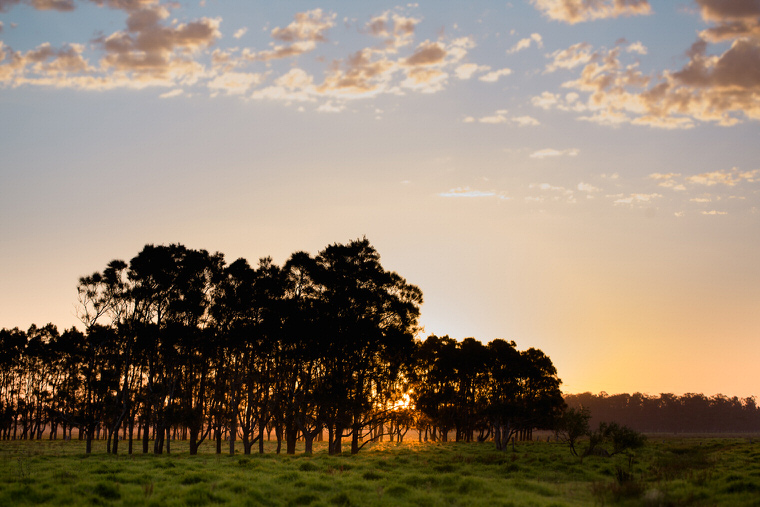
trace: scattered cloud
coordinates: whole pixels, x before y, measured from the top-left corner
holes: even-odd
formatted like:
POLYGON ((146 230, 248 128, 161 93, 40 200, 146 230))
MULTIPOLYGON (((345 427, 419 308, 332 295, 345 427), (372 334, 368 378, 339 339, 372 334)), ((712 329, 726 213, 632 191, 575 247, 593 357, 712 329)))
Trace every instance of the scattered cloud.
POLYGON ((442 63, 447 55, 447 52, 444 46, 439 42, 425 41, 418 46, 412 55, 402 60, 401 64, 406 67, 432 66, 442 63))
POLYGON ((576 204, 577 202, 574 194, 574 190, 561 186, 558 186, 547 183, 533 183, 527 187, 532 190, 537 190, 546 195, 532 196, 528 196, 525 201, 532 202, 544 202, 548 200, 556 202, 562 202, 570 204, 576 204))
POLYGON ((701 213, 704 215, 726 215, 729 213, 725 211, 710 210, 712 211, 702 211, 701 213))
MULTIPOLYGON (((612 49, 593 49, 585 42, 546 55, 552 59, 544 71, 548 73, 561 69, 571 70, 580 69, 578 78, 561 85, 587 96, 571 104, 563 101, 558 94, 547 92, 532 98, 533 104, 544 109, 557 109, 584 113, 579 119, 612 126, 630 124, 667 129, 693 128, 699 121, 729 126, 748 120, 760 120, 760 2, 728 2, 716 0, 696 0, 703 20, 711 26, 700 33, 700 37, 687 52, 688 61, 680 70, 667 70, 655 75, 646 75, 640 71, 638 62, 624 62, 625 55, 646 55, 647 49, 639 41, 625 46, 622 40, 612 49), (730 42, 730 46, 719 53, 711 49, 709 43, 730 42)), ((603 6, 649 8, 647 2, 568 0, 533 0, 534 5, 540 5, 557 12, 575 12, 568 18, 583 20, 581 13, 603 6)))
POLYGON ((535 44, 539 48, 543 48, 543 40, 541 35, 537 33, 533 33, 530 37, 524 38, 520 40, 513 46, 507 50, 507 54, 511 54, 516 53, 529 48, 531 45, 535 44))
POLYGON ((532 4, 545 15, 551 19, 572 24, 599 19, 614 18, 622 16, 647 15, 652 12, 648 0, 531 0, 532 4))
POLYGON ((38 10, 52 10, 64 12, 75 10, 75 5, 73 0, 0 0, 0 12, 7 12, 10 7, 22 3, 29 5, 38 10))
POLYGON ((313 81, 313 77, 301 69, 297 68, 293 68, 287 73, 277 78, 272 86, 257 90, 250 97, 257 100, 280 100, 288 102, 302 102, 315 101, 315 87, 313 81))
POLYGON ((681 174, 679 173, 669 173, 665 174, 661 173, 653 173, 649 175, 650 180, 651 179, 660 180, 670 180, 677 177, 681 176, 681 174))
POLYGON ((476 73, 489 71, 492 67, 485 65, 480 65, 472 63, 467 63, 458 66, 455 70, 455 74, 459 79, 463 80, 467 80, 471 78, 476 73))
POLYGON ((635 53, 641 55, 646 55, 648 52, 647 48, 639 41, 630 44, 626 48, 627 53, 635 53))
POLYGON ((334 104, 331 100, 319 106, 316 110, 319 112, 330 113, 339 113, 345 109, 345 104, 334 104))
MULTIPOLYGON (((443 32, 434 40, 414 41, 421 19, 406 12, 414 6, 398 7, 369 18, 368 22, 355 26, 366 40, 335 58, 317 54, 310 63, 324 68, 300 65, 297 58, 321 48, 337 23, 337 14, 317 8, 296 13, 289 24, 266 30, 272 41, 262 48, 217 48, 222 36, 220 18, 176 19, 171 15, 181 4, 159 0, 88 0, 99 6, 121 11, 125 18, 124 28, 99 35, 94 40, 53 46, 47 42, 19 52, 0 41, 0 87, 41 86, 90 90, 163 87, 165 94, 200 86, 210 93, 288 102, 318 102, 317 107, 345 109, 343 102, 385 94, 434 93, 445 89, 453 78, 494 83, 513 72, 508 68, 496 68, 467 60, 475 43, 473 37, 447 38, 443 32), (266 71, 255 67, 265 63, 266 71)), ((703 122, 729 126, 748 120, 760 120, 760 3, 746 1, 694 0, 706 25, 687 54, 689 60, 679 69, 644 74, 637 60, 648 52, 642 42, 619 41, 612 49, 596 48, 584 42, 548 53, 544 73, 574 73, 561 85, 564 90, 544 91, 530 99, 535 107, 572 113, 580 120, 611 126, 629 124, 668 129, 692 128, 703 122)), ((550 18, 569 23, 652 13, 648 0, 530 0, 534 7, 550 18)), ((0 0, 0 11, 5 12, 21 4, 40 10, 66 11, 79 7, 75 0, 0 0)), ((504 123, 528 127, 540 124, 536 118, 526 115, 512 117, 498 113, 479 118, 468 116, 465 122, 504 123)), ((508 53, 543 47, 543 38, 538 32, 514 42, 508 53)), ((689 182, 698 184, 698 180, 661 180, 658 185, 674 189, 689 182)), ((230 33, 233 39, 242 39, 248 30, 245 26, 230 33)), ((328 47, 339 50, 343 47, 335 43, 328 47)))
POLYGON ((558 192, 565 195, 569 195, 573 194, 573 190, 560 186, 555 186, 548 183, 542 183, 538 184, 534 183, 529 185, 529 189, 536 189, 544 191, 558 192))
POLYGON ((598 58, 598 55, 593 52, 593 48, 589 43, 582 42, 573 45, 566 49, 561 50, 557 50, 547 55, 547 57, 552 59, 551 63, 547 64, 544 72, 550 73, 560 69, 570 70, 579 66, 588 64, 593 59, 598 58))
POLYGON ((679 173, 669 173, 665 174, 661 173, 653 173, 649 175, 650 179, 656 180, 658 185, 665 188, 669 188, 676 191, 682 191, 687 189, 683 184, 677 182, 676 179, 682 175, 679 173))
POLYGON ((229 95, 242 95, 248 92, 250 88, 263 82, 264 78, 264 74, 254 73, 230 72, 224 72, 208 82, 207 86, 212 92, 223 92, 229 95))
POLYGON ((270 32, 273 39, 292 43, 305 41, 322 42, 327 42, 326 32, 335 25, 336 13, 326 13, 318 8, 306 12, 296 13, 294 21, 284 28, 276 27, 270 32))
POLYGON ((482 197, 488 197, 497 196, 496 192, 492 191, 483 191, 471 189, 470 187, 459 187, 437 194, 442 197, 465 197, 469 198, 482 197))
POLYGON ((590 193, 600 192, 602 189, 599 188, 587 183, 582 182, 577 185, 577 189, 580 191, 590 193))
POLYGON ((512 121, 520 126, 537 126, 541 123, 536 119, 530 116, 524 115, 525 116, 513 117, 512 121))
POLYGON ((753 182, 760 181, 760 170, 746 171, 742 171, 734 167, 729 171, 721 170, 690 176, 685 179, 689 182, 700 185, 709 186, 719 185, 734 186, 742 182, 753 182))
POLYGON ((550 92, 543 92, 541 95, 532 97, 530 102, 535 106, 545 110, 557 109, 564 111, 580 112, 588 110, 588 106, 580 100, 580 95, 575 92, 569 92, 563 96, 559 94, 554 94, 550 92))
POLYGON ((720 185, 732 187, 744 182, 750 183, 760 181, 760 170, 742 171, 735 167, 730 170, 720 170, 684 177, 679 173, 651 173, 648 178, 657 181, 658 186, 680 191, 686 190, 685 183, 710 187, 720 185))
POLYGON ((509 123, 518 125, 519 126, 535 126, 540 125, 540 122, 536 119, 532 117, 523 115, 523 116, 508 117, 508 110, 504 109, 502 110, 498 110, 492 115, 484 116, 477 119, 471 116, 466 117, 463 121, 466 123, 472 123, 476 122, 487 124, 505 124, 509 123))
POLYGON ((180 88, 176 88, 164 93, 160 95, 159 94, 159 98, 171 98, 183 95, 184 91, 180 88))
POLYGON ((371 35, 385 39, 386 50, 395 51, 412 43, 416 26, 422 20, 412 17, 404 16, 397 13, 393 13, 388 11, 378 16, 373 17, 367 24, 365 28, 371 35))
POLYGON ((508 68, 504 68, 496 71, 492 71, 478 78, 480 81, 487 82, 491 83, 496 82, 503 76, 507 76, 511 74, 512 70, 508 68))
MULTIPOLYGON (((192 58, 212 45, 220 38, 219 25, 220 19, 202 18, 185 23, 167 21, 170 15, 169 8, 152 1, 136 1, 128 2, 113 0, 95 3, 126 11, 126 29, 97 37, 92 42, 94 48, 101 51, 102 56, 96 64, 85 58, 83 44, 70 43, 56 49, 46 42, 27 52, 3 50, 0 56, 0 83, 14 86, 31 85, 100 90, 105 90, 119 87, 142 88, 148 86, 174 87, 196 83, 204 74, 204 66, 192 58)), ((65 2, 32 2, 37 9, 65 10, 65 2)))
MULTIPOLYGON (((126 16, 125 29, 98 36, 89 46, 72 43, 57 48, 46 42, 28 51, 14 51, 0 40, 0 87, 30 85, 99 90, 156 86, 168 89, 161 97, 176 97, 191 86, 203 86, 211 96, 222 94, 293 103, 318 102, 317 112, 343 111, 347 100, 366 98, 381 94, 432 93, 445 89, 452 75, 463 80, 491 71, 490 66, 463 62, 475 42, 469 37, 429 39, 414 45, 415 30, 421 19, 398 12, 387 12, 372 18, 359 32, 383 40, 383 45, 367 44, 344 57, 330 60, 323 72, 302 68, 294 60, 284 72, 274 65, 277 60, 290 60, 315 50, 320 43, 328 42, 328 33, 336 24, 337 14, 318 9, 296 13, 289 24, 268 30, 272 42, 264 49, 214 47, 222 36, 219 18, 201 18, 184 22, 171 18, 171 10, 181 8, 178 4, 153 0, 90 0, 98 5, 123 11, 126 16), (251 69, 260 61, 267 65, 267 71, 251 69)), ((74 2, 34 0, 0 0, 0 8, 4 11, 19 3, 26 3, 40 9, 61 9, 74 2)), ((232 38, 241 39, 247 32, 247 27, 235 30, 232 38)), ((509 70, 495 71, 489 79, 497 79, 509 70)), ((527 116, 515 120, 519 124, 531 124, 527 116)), ((314 60, 319 63, 327 61, 320 56, 314 60)))
POLYGON ((579 154, 579 150, 577 148, 573 148, 564 150, 558 150, 551 148, 548 148, 540 150, 534 152, 529 155, 530 158, 544 159, 545 158, 564 156, 576 156, 579 154))
POLYGON ((506 123, 510 120, 507 117, 508 110, 497 110, 495 114, 490 116, 481 117, 481 118, 477 120, 481 123, 493 124, 506 123))
POLYGON ((648 203, 655 199, 664 197, 658 193, 644 194, 638 193, 634 193, 625 197, 617 195, 615 196, 609 196, 615 198, 614 204, 633 204, 648 203))

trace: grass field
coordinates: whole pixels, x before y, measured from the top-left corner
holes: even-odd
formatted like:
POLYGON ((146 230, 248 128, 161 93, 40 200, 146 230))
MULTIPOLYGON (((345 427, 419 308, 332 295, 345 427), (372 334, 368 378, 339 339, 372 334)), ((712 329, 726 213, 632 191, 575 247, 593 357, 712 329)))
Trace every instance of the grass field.
POLYGON ((579 505, 760 505, 760 440, 745 438, 650 438, 645 448, 638 450, 636 456, 588 457, 581 462, 563 444, 552 442, 519 443, 504 454, 496 451, 491 443, 382 443, 370 444, 357 455, 330 456, 320 446, 312 456, 214 454, 211 445, 202 448, 200 455, 190 456, 184 442, 172 442, 172 455, 106 455, 103 442, 95 442, 93 454, 85 455, 83 441, 0 441, 0 505, 214 505, 484 505, 546 506, 579 505))

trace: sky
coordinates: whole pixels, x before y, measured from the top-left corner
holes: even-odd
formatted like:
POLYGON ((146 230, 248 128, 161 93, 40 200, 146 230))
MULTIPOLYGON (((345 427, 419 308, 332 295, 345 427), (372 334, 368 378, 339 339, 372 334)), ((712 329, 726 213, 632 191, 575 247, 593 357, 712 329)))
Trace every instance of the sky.
POLYGON ((756 0, 555 0, 374 2, 209 0, 0 0, 0 328, 54 323, 63 329, 76 325, 76 281, 116 259, 130 260, 147 244, 177 243, 252 261, 270 255, 278 265, 299 249, 315 254, 328 245, 367 237, 380 253, 382 265, 423 290, 420 339, 431 334, 516 341, 518 348, 538 347, 553 359, 566 392, 760 395, 760 29, 760 3, 756 0))

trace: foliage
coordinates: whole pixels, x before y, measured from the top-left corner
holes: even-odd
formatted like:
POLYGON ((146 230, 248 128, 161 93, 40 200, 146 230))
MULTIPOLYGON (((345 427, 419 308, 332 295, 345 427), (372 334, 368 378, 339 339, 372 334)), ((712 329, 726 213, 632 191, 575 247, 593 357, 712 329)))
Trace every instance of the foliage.
POLYGON ((591 432, 589 422, 592 413, 587 409, 582 407, 580 408, 569 408, 564 411, 558 421, 557 428, 557 436, 560 440, 569 444, 573 455, 578 456, 575 446, 579 439, 586 436, 591 432))
POLYGON ((606 423, 599 423, 599 428, 588 433, 589 441, 588 446, 581 457, 592 455, 603 456, 613 456, 630 450, 634 450, 643 447, 646 440, 645 436, 625 426, 622 426, 614 422, 606 423))

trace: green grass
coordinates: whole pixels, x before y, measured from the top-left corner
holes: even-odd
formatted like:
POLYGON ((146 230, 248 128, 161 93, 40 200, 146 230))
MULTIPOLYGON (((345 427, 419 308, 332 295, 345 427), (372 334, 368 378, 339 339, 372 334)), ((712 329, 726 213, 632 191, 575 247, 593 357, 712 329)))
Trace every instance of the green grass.
POLYGON ((760 505, 760 445, 743 438, 651 438, 631 461, 627 456, 574 458, 565 445, 552 442, 521 443, 503 453, 496 451, 491 443, 403 443, 370 443, 357 455, 329 456, 320 443, 312 456, 271 455, 275 445, 267 443, 267 455, 215 455, 213 445, 205 445, 198 456, 189 456, 185 442, 172 442, 172 455, 106 455, 103 442, 95 442, 92 455, 84 454, 84 443, 76 441, 0 441, 0 505, 299 505, 430 505, 517 506, 630 505, 760 505))

